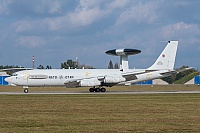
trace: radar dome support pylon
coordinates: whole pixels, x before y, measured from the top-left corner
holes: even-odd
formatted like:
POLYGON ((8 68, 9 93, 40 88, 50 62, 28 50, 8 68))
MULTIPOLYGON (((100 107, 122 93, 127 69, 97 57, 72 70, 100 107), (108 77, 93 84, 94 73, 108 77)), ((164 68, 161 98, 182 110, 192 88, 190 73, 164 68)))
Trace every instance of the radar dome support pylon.
POLYGON ((133 55, 141 53, 141 51, 136 49, 115 49, 111 50, 104 52, 109 55, 120 56, 120 71, 127 71, 129 68, 128 57, 129 55, 133 55))

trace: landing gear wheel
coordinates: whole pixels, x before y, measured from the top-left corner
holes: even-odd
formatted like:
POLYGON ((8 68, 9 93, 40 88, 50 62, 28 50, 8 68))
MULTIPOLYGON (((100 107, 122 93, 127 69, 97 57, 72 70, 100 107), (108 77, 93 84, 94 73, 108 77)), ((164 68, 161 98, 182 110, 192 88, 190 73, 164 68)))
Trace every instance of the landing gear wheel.
POLYGON ((100 92, 100 88, 96 88, 96 92, 100 92))
POLYGON ((90 88, 89 90, 90 92, 94 92, 94 88, 90 88))
POLYGON ((105 88, 101 88, 101 92, 106 92, 106 89, 105 88))
POLYGON ((28 93, 28 89, 26 87, 24 90, 24 93, 28 93))

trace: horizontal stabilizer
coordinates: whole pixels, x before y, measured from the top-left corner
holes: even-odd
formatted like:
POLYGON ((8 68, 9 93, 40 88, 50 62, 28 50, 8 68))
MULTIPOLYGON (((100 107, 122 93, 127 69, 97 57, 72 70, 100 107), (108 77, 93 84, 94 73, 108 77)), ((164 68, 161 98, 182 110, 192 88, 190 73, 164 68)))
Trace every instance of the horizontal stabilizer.
POLYGON ((188 67, 190 68, 183 68, 176 70, 178 73, 183 72, 188 70, 195 69, 192 67, 188 67))

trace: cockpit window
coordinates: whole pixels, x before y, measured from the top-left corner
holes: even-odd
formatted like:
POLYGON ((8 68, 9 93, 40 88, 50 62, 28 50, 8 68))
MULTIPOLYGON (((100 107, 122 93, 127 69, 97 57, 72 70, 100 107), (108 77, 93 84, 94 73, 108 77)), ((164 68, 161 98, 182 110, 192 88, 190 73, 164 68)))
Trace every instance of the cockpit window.
POLYGON ((18 76, 18 74, 17 73, 13 73, 12 76, 18 76))

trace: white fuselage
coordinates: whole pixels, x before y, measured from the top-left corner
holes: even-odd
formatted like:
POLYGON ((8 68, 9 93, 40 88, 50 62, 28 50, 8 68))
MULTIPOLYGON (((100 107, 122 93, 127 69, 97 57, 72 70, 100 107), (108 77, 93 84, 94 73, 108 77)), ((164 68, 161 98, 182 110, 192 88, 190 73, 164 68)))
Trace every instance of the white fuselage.
MULTIPOLYGON (((8 82, 14 85, 21 86, 66 86, 65 82, 69 81, 73 81, 76 80, 76 81, 84 79, 89 79, 87 80, 94 79, 98 79, 104 77, 114 77, 116 78, 112 80, 117 80, 118 78, 120 82, 116 81, 116 84, 125 82, 129 82, 134 83, 142 81, 149 80, 157 78, 161 78, 164 76, 159 73, 165 72, 169 71, 167 70, 156 71, 144 73, 142 72, 145 72, 145 69, 131 69, 130 68, 128 72, 123 72, 118 69, 50 69, 44 70, 36 69, 34 70, 29 70, 21 71, 16 73, 12 76, 7 79, 8 82), (133 80, 127 81, 124 79, 123 74, 129 73, 143 73, 136 76, 138 78, 133 80)), ((81 85, 84 86, 93 86, 92 84, 88 84, 86 85, 81 85)))

